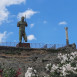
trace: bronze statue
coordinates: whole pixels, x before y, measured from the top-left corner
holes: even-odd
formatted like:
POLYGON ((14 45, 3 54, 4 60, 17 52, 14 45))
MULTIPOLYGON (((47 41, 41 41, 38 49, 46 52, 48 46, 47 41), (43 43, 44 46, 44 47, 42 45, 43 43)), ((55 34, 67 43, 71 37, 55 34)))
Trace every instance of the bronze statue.
POLYGON ((22 20, 17 23, 17 27, 19 27, 19 40, 21 44, 22 40, 22 36, 24 39, 26 43, 27 41, 27 37, 25 31, 25 27, 27 27, 27 23, 28 22, 24 21, 24 17, 22 15, 21 19, 22 20))

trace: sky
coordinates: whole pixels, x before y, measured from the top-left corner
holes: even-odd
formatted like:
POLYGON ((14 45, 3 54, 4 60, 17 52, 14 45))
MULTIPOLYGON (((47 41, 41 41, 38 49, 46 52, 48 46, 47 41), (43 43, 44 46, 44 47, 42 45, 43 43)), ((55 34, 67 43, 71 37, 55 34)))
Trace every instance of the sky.
POLYGON ((25 28, 26 33, 28 38, 28 43, 38 43, 55 44, 66 44, 66 38, 65 31, 64 27, 68 27, 68 32, 69 42, 70 44, 75 43, 77 44, 77 35, 76 37, 77 31, 77 0, 0 0, 0 42, 19 42, 19 28, 17 26, 17 22, 20 20, 21 16, 25 16, 26 14, 26 21, 28 25, 29 26, 25 28))

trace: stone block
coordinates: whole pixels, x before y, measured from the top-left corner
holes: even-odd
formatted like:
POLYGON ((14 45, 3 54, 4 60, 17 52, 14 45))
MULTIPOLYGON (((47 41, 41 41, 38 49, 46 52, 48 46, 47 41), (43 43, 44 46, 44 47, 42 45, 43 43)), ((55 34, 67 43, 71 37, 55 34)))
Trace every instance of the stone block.
POLYGON ((15 46, 18 47, 30 48, 30 43, 19 43, 15 46))

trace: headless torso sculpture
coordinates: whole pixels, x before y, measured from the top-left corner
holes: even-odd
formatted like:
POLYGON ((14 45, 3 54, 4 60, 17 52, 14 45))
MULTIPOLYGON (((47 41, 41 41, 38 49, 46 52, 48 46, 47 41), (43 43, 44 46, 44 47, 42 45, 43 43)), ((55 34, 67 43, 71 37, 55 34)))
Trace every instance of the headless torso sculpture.
POLYGON ((17 27, 19 27, 19 40, 21 44, 22 40, 22 36, 24 39, 26 43, 27 41, 27 37, 25 31, 25 27, 27 27, 27 23, 28 22, 24 21, 24 17, 21 17, 21 22, 20 20, 17 24, 17 27))

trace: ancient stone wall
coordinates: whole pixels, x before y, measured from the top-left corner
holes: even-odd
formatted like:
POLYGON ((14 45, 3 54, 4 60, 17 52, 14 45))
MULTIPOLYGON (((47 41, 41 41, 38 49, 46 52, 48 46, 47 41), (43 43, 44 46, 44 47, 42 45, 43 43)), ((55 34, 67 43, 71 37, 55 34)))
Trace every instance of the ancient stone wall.
POLYGON ((46 64, 50 63, 54 64, 52 63, 58 63, 59 61, 57 58, 58 53, 62 53, 63 54, 72 52, 70 51, 75 51, 75 49, 68 47, 61 48, 57 49, 28 49, 22 48, 8 47, 0 47, 0 65, 3 67, 7 68, 12 67, 16 69, 21 68, 22 72, 20 73, 22 73, 20 77, 24 77, 25 72, 26 72, 28 67, 32 67, 37 70, 39 75, 41 76, 42 75, 46 75, 45 70, 45 68, 46 64))

